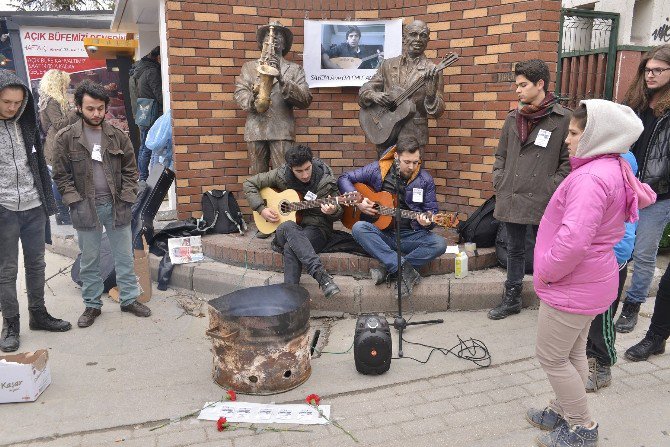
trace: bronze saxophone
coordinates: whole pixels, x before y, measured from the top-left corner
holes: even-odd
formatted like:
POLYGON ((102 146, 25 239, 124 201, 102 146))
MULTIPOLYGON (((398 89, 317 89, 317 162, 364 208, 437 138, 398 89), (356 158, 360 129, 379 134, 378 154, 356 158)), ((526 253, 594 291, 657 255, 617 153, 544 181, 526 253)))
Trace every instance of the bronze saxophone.
POLYGON ((259 63, 257 69, 258 73, 258 77, 254 85, 254 95, 255 93, 254 107, 258 113, 263 113, 268 110, 271 103, 270 95, 273 87, 274 78, 279 75, 279 70, 269 64, 270 56, 275 54, 275 43, 274 26, 269 27, 268 35, 263 44, 261 55, 258 61, 259 63))

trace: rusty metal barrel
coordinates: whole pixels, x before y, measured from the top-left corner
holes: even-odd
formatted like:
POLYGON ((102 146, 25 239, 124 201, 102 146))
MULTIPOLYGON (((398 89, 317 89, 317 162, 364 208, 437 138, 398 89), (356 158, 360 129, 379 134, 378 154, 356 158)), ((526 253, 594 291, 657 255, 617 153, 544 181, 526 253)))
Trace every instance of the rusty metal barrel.
POLYGON ((209 327, 206 334, 211 337, 213 345, 213 380, 224 388, 247 394, 275 394, 293 389, 307 380, 311 373, 309 337, 309 292, 297 284, 279 284, 267 286, 246 288, 208 301, 209 327))

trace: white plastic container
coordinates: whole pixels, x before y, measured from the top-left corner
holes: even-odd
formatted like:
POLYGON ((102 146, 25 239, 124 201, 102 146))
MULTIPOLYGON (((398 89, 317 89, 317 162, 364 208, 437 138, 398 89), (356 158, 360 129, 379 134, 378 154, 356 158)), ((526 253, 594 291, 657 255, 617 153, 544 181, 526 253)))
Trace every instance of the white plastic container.
POLYGON ((455 278, 459 279, 468 276, 468 257, 466 252, 462 251, 455 257, 455 278))

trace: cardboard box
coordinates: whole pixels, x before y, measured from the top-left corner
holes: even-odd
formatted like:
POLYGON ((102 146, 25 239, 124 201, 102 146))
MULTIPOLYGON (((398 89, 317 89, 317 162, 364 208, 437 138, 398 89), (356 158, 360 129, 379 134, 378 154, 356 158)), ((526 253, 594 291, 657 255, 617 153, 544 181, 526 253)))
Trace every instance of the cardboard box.
MULTIPOLYGON (((138 282, 138 286, 140 290, 140 295, 137 299, 138 302, 145 303, 150 301, 152 294, 152 288, 148 248, 145 240, 143 236, 143 250, 137 249, 134 250, 134 269, 138 282)), ((119 292, 118 287, 113 287, 108 293, 111 299, 119 303, 119 292)))
POLYGON ((48 351, 41 348, 41 350, 10 355, 4 355, 0 356, 0 403, 23 402, 31 402, 36 400, 39 396, 51 383, 51 375, 48 363, 48 351))

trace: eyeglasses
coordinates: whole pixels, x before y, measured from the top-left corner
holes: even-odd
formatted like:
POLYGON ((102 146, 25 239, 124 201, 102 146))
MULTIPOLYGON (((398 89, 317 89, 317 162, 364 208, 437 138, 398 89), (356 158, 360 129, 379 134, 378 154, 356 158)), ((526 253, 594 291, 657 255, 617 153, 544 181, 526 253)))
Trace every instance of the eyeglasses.
POLYGON ((653 74, 655 76, 659 76, 664 72, 668 70, 670 70, 670 68, 654 68, 650 69, 645 67, 644 72, 645 76, 650 76, 648 75, 653 74))

